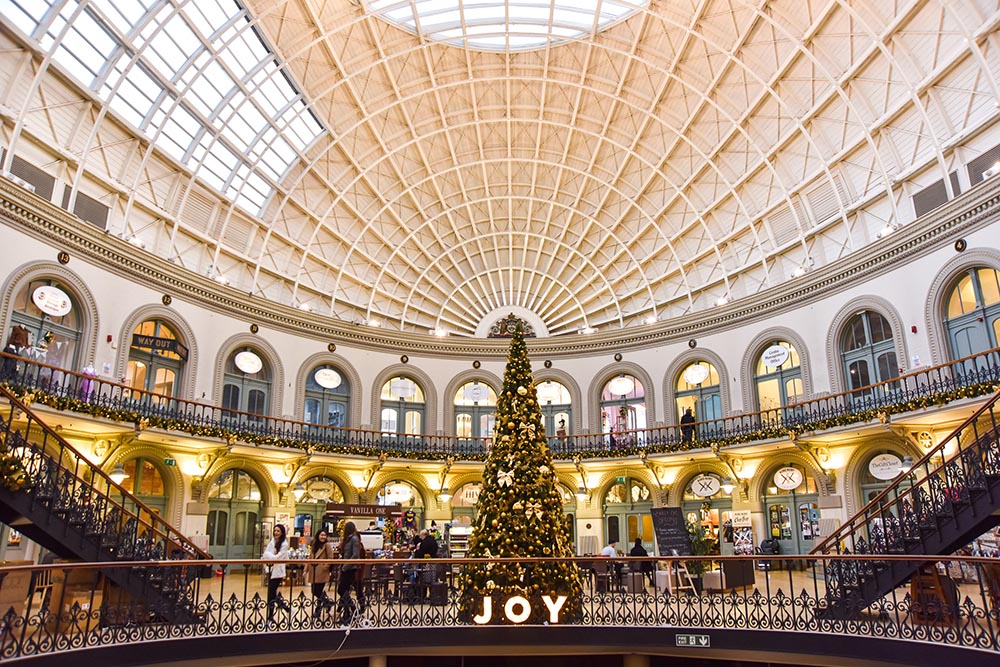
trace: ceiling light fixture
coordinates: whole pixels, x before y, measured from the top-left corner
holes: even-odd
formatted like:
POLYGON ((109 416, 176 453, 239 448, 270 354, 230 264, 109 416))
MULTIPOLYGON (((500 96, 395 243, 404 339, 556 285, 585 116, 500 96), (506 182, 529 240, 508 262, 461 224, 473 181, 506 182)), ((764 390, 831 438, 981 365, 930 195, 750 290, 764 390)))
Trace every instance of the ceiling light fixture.
POLYGON ((120 463, 114 467, 112 471, 108 476, 116 485, 121 485, 123 481, 129 477, 129 476, 124 469, 122 464, 120 463))

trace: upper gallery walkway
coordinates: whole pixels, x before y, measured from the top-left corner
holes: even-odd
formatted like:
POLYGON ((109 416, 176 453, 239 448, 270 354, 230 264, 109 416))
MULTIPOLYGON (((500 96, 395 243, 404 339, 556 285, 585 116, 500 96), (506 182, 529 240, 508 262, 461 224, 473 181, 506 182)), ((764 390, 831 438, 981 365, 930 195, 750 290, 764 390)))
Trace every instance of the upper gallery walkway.
MULTIPOLYGON (((248 413, 150 392, 2 352, 3 381, 26 402, 131 424, 140 429, 155 428, 228 441, 335 454, 374 456, 386 454, 394 457, 429 460, 484 460, 490 445, 490 438, 421 434, 404 434, 312 424, 295 420, 248 413)), ((548 436, 549 445, 555 459, 615 458, 676 452, 708 448, 719 449, 851 425, 888 422, 893 416, 990 394, 1000 379, 1000 347, 936 366, 923 368, 888 381, 773 409, 729 416, 687 425, 672 424, 639 430, 548 436)))

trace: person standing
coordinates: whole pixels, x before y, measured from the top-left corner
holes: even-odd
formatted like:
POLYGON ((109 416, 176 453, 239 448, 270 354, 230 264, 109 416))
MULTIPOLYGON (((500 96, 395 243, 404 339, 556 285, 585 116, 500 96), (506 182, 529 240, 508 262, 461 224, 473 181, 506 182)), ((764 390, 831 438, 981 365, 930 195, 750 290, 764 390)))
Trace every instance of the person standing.
MULTIPOLYGON (((307 567, 306 576, 311 585, 314 605, 313 612, 313 617, 318 618, 323 609, 329 610, 334 603, 326 594, 324 590, 330 579, 330 564, 322 564, 312 564, 307 567)), ((318 531, 311 545, 310 560, 329 560, 336 556, 332 545, 329 541, 326 529, 318 531)))
POLYGON ((683 442, 688 443, 693 442, 694 436, 694 429, 695 417, 693 416, 691 408, 687 408, 680 421, 683 442))
MULTIPOLYGON (((269 572, 267 592, 267 620, 269 624, 272 622, 274 609, 278 607, 285 611, 290 611, 289 605, 280 595, 278 591, 286 573, 285 563, 277 563, 269 566, 269 572)), ((269 542, 261 556, 262 560, 276 560, 281 561, 289 559, 289 546, 284 525, 278 523, 273 530, 273 539, 269 542)))
MULTIPOLYGON (((354 615, 355 606, 358 613, 365 613, 365 603, 362 583, 358 575, 359 564, 346 564, 341 567, 337 590, 338 596, 338 607, 340 611, 340 624, 349 625, 354 615), (350 595, 351 587, 355 590, 357 602, 352 601, 350 595)), ((357 560, 361 558, 361 543, 360 536, 354 523, 349 521, 345 525, 340 547, 342 559, 357 560)))

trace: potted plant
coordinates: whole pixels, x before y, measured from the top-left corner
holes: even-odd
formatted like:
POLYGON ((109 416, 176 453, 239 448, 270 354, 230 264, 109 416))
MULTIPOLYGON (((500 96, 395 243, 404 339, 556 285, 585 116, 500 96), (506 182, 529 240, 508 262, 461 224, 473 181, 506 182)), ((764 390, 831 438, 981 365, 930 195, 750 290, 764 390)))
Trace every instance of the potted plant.
MULTIPOLYGON (((687 522, 686 527, 690 539, 692 556, 710 556, 718 553, 718 542, 706 529, 700 522, 687 522)), ((708 570, 709 560, 699 559, 686 562, 686 567, 692 578, 692 582, 697 592, 701 594, 702 575, 708 570)))

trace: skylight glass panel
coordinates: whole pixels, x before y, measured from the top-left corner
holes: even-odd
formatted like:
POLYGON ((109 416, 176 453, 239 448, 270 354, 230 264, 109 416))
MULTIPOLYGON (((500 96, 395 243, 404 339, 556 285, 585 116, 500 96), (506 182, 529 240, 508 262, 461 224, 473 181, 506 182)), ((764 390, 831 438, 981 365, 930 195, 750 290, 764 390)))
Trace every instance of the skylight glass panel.
POLYGON ((117 27, 125 35, 141 21, 148 11, 150 7, 156 4, 155 0, 144 2, 137 0, 91 0, 90 5, 98 9, 105 18, 117 27))
POLYGON ((325 131, 254 25, 246 10, 235 0, 204 0, 180 4, 159 0, 67 0, 53 5, 41 0, 0 0, 0 8, 28 34, 39 35, 44 50, 51 52, 59 66, 97 93, 118 116, 151 139, 160 149, 189 168, 224 195, 236 197, 239 204, 263 205, 276 181, 325 131), (181 97, 175 98, 167 92, 177 90, 181 97))
POLYGON ((480 50, 529 50, 578 38, 595 30, 600 31, 629 16, 646 5, 647 0, 367 0, 368 9, 374 14, 411 32, 420 34, 429 39, 480 50))

